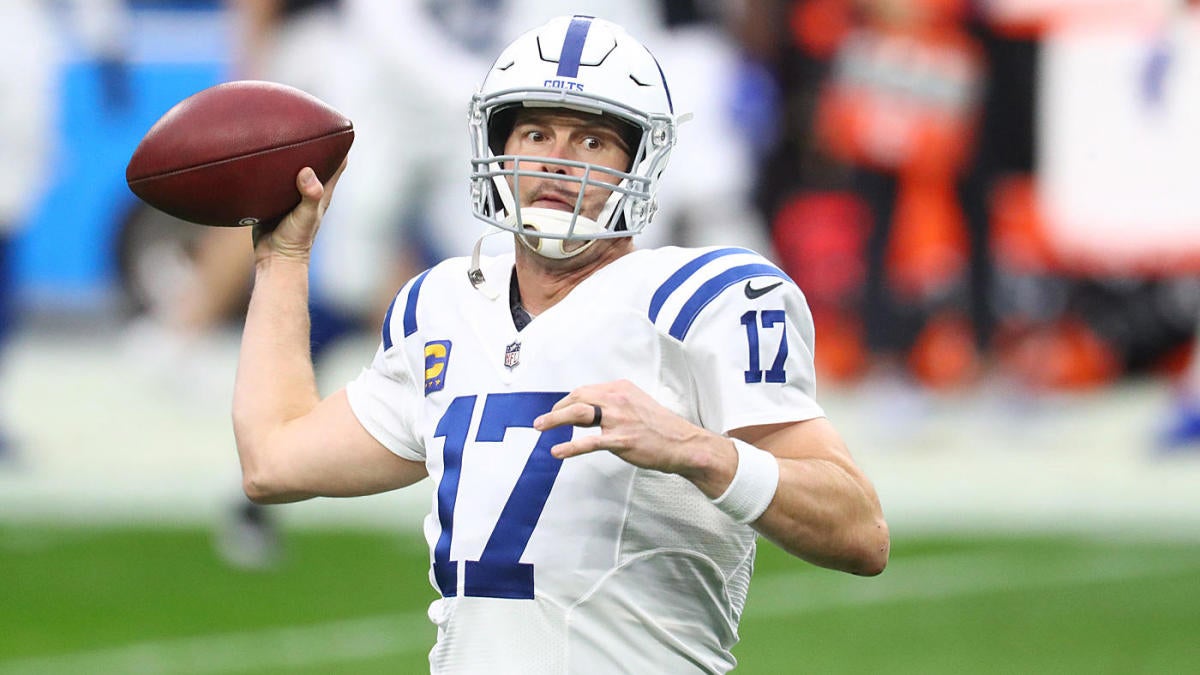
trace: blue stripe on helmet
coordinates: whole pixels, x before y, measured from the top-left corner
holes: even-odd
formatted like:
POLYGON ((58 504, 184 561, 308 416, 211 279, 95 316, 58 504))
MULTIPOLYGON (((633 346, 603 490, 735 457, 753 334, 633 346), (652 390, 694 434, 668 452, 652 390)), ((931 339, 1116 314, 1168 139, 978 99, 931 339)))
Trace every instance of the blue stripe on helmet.
POLYGON ((673 114, 673 104, 669 88, 667 84, 666 79, 661 66, 655 57, 651 54, 651 58, 654 59, 655 65, 657 66, 660 78, 663 84, 665 94, 666 94, 668 106, 668 111, 673 114))
POLYGON ((784 272, 770 264, 750 264, 731 268, 702 284, 683 306, 679 314, 670 327, 669 334, 682 342, 701 310, 727 288, 743 280, 764 276, 774 276, 794 284, 784 272))
POLYGON ((578 72, 585 41, 592 22, 592 17, 584 16, 576 16, 572 19, 567 31, 559 59, 559 63, 556 75, 560 77, 574 78, 578 77, 578 72))

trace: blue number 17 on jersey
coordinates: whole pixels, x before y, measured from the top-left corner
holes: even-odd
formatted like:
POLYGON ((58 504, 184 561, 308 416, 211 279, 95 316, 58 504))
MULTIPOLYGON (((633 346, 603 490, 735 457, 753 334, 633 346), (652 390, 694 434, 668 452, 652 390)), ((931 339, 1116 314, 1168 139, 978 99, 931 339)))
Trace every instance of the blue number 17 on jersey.
MULTIPOLYGON (((532 565, 520 561, 559 472, 561 461, 550 454, 550 447, 572 439, 574 427, 564 426, 543 432, 534 446, 478 560, 465 560, 462 594, 466 596, 520 599, 532 599, 534 595, 534 570, 532 565)), ((434 436, 444 438, 444 472, 437 490, 437 514, 442 532, 435 546, 433 568, 435 579, 443 597, 458 595, 458 561, 450 559, 455 506, 462 467, 462 460, 477 396, 459 396, 453 400, 437 425, 434 436)), ((519 392, 486 395, 479 425, 473 440, 478 443, 502 443, 508 428, 532 428, 534 419, 550 410, 566 394, 561 392, 519 392)))

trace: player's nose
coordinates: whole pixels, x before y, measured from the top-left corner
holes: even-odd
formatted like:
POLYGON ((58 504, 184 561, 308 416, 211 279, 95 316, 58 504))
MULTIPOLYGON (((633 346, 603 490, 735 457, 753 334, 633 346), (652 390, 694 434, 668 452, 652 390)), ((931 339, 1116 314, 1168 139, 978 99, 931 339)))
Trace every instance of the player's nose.
MULTIPOLYGON (((575 160, 572 146, 569 139, 560 134, 551 145, 547 148, 548 152, 544 155, 544 159, 553 160, 575 160)), ((543 163, 541 170, 547 173, 552 173, 563 175, 568 173, 569 167, 560 163, 552 161, 543 163)))

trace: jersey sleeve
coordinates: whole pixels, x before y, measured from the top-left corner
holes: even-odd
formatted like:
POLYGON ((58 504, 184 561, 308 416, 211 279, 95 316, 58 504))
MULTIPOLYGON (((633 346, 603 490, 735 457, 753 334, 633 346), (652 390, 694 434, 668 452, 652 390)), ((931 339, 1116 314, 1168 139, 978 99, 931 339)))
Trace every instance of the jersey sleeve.
POLYGON ((346 386, 348 399, 353 412, 366 430, 393 453, 405 459, 424 462, 425 451, 418 425, 419 412, 424 401, 421 381, 414 377, 412 365, 404 338, 406 320, 414 315, 420 287, 425 274, 410 282, 397 294, 385 317, 380 345, 371 364, 346 386))
POLYGON ((816 399, 813 317, 802 292, 784 272, 761 256, 745 249, 714 249, 696 257, 681 267, 659 290, 660 310, 654 318, 656 325, 681 347, 691 375, 700 416, 705 427, 723 433, 746 426, 798 421, 825 416, 816 399))

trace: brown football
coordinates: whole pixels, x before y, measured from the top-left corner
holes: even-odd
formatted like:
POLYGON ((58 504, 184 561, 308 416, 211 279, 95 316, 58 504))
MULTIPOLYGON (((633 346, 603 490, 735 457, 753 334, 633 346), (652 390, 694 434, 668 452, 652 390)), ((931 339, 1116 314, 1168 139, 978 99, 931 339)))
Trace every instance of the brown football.
POLYGON ((186 221, 213 226, 243 226, 278 221, 301 201, 295 183, 298 172, 305 166, 311 167, 323 183, 332 176, 346 156, 355 137, 352 123, 347 117, 314 96, 293 87, 262 81, 234 81, 210 87, 182 100, 163 115, 146 133, 131 157, 126 170, 127 183, 134 194, 157 209, 186 221))

